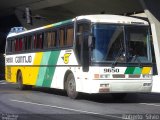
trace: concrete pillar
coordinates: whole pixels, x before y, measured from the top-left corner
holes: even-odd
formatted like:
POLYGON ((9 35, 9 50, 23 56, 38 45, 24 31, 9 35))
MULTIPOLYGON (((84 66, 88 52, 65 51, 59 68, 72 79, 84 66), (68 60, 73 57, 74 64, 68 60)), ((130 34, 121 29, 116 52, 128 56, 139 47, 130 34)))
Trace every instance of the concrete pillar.
POLYGON ((155 53, 156 63, 157 65, 158 75, 153 77, 153 83, 152 92, 160 92, 160 12, 159 14, 160 8, 160 0, 140 0, 143 7, 144 11, 147 16, 149 20, 151 25, 151 29, 153 38, 153 41, 155 53))

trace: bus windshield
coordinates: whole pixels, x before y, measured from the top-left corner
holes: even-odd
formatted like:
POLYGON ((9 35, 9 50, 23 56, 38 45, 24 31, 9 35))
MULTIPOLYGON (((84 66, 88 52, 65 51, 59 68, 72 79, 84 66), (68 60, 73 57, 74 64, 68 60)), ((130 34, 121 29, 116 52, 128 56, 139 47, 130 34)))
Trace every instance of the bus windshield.
POLYGON ((126 36, 128 49, 127 55, 128 53, 127 58, 128 58, 127 61, 132 63, 133 62, 142 62, 144 63, 151 62, 150 49, 149 34, 148 28, 143 26, 144 27, 140 26, 127 26, 125 29, 126 36))
POLYGON ((111 62, 111 63, 115 61, 119 63, 144 63, 149 63, 151 62, 150 47, 149 35, 149 31, 147 26, 119 25, 115 24, 116 25, 106 24, 95 24, 92 29, 94 38, 95 40, 95 46, 93 50, 92 48, 92 53, 91 58, 92 62, 111 62))

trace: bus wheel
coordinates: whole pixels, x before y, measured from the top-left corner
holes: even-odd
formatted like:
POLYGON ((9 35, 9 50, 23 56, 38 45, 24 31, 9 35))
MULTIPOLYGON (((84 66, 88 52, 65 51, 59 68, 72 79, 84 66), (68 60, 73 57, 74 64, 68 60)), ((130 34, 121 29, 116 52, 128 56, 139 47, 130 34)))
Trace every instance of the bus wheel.
POLYGON ((127 95, 127 93, 113 93, 111 94, 114 99, 117 100, 123 100, 127 95))
POLYGON ((76 86, 75 79, 72 73, 70 73, 67 78, 67 82, 66 86, 67 94, 70 98, 75 99, 78 97, 78 92, 76 90, 76 86))
POLYGON ((23 73, 19 72, 18 73, 17 79, 18 87, 20 90, 25 90, 26 89, 26 85, 23 85, 23 79, 22 74, 23 73))

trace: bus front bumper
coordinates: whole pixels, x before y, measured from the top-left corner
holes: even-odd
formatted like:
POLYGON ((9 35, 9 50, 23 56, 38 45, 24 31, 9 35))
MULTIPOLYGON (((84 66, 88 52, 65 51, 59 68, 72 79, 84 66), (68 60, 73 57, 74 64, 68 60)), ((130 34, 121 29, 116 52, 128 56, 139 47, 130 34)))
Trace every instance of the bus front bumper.
POLYGON ((142 92, 146 93, 144 92, 151 92, 152 86, 152 81, 150 80, 89 80, 86 85, 86 80, 84 85, 83 83, 83 88, 82 92, 89 93, 118 93, 129 93, 142 92))

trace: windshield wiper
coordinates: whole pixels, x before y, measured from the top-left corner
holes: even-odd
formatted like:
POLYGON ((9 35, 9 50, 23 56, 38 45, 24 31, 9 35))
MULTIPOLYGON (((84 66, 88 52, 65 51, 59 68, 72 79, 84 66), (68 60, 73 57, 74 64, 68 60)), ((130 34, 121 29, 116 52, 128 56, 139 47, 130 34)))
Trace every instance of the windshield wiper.
POLYGON ((122 55, 123 51, 123 47, 121 47, 118 53, 115 58, 116 58, 115 61, 112 62, 112 68, 114 68, 120 56, 122 55))

